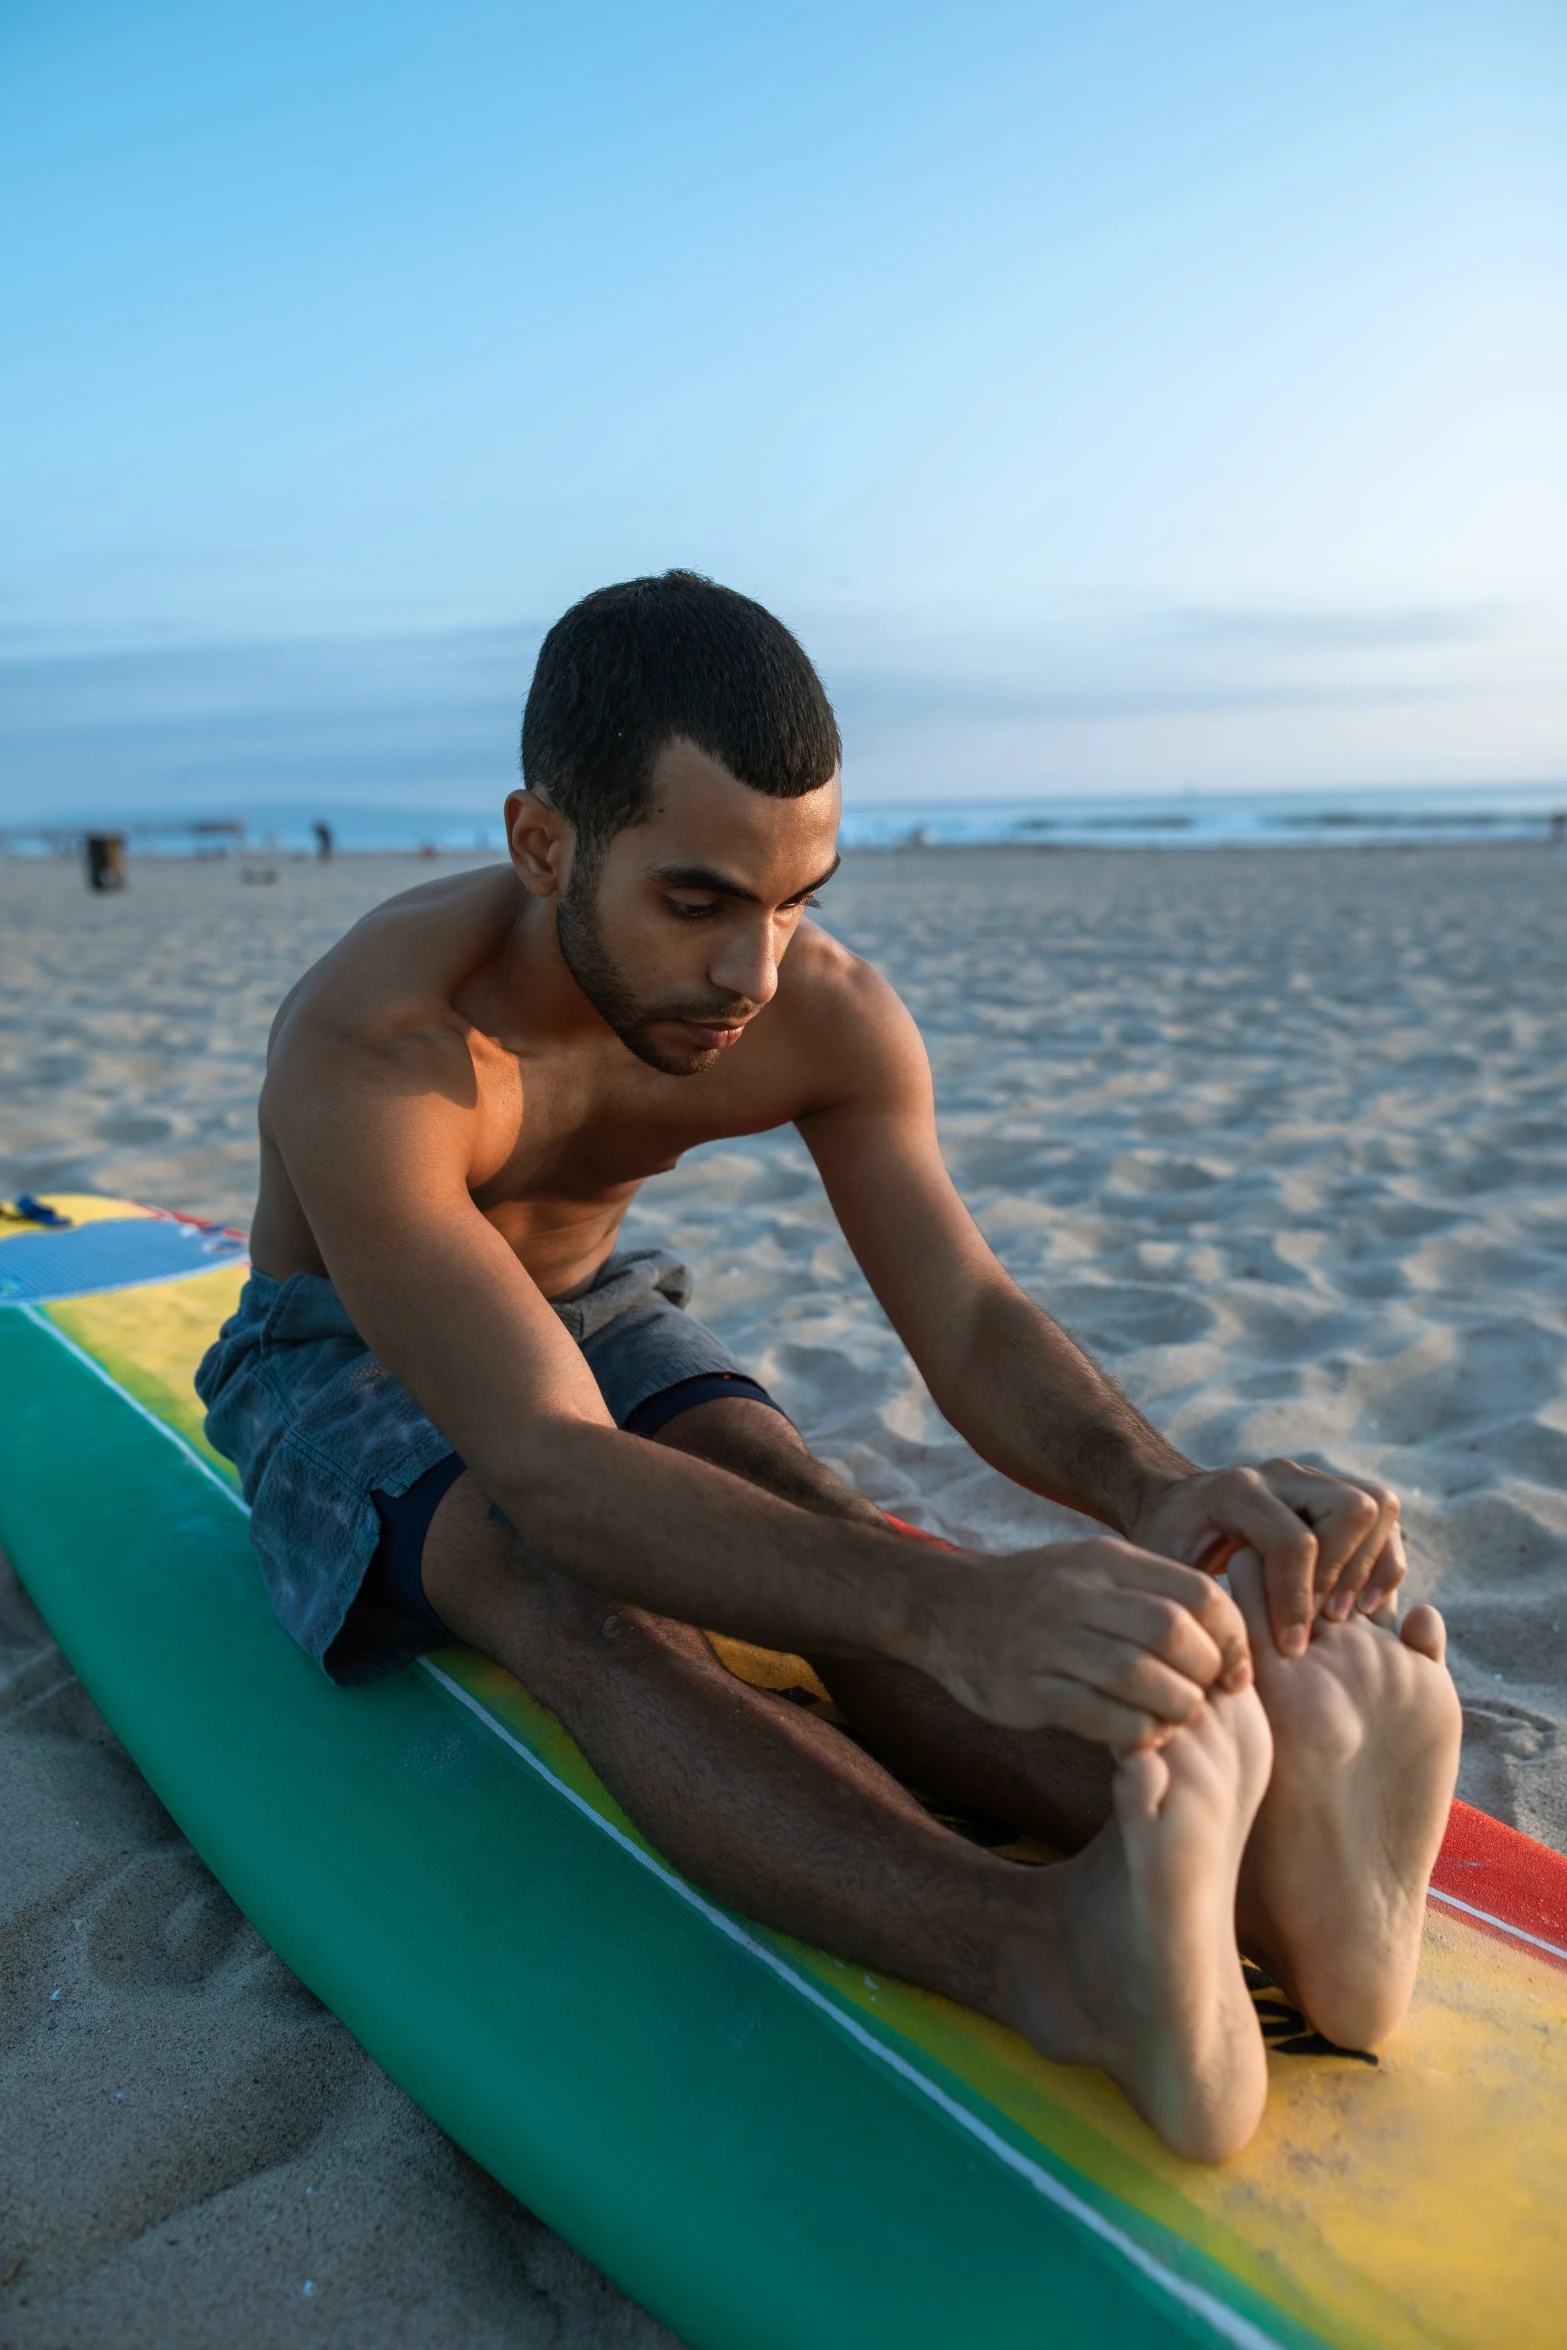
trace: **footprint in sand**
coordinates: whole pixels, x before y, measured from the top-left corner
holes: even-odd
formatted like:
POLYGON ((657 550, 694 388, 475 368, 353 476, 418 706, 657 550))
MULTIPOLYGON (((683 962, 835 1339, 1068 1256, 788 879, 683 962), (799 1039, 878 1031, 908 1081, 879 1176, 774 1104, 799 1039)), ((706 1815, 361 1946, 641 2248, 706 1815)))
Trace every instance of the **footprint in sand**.
POLYGON ((191 1850, 183 1847, 134 1860, 100 1899, 90 1921, 87 1953, 93 1974, 104 1983, 190 1986, 204 1981, 224 1964, 240 1935, 248 1931, 243 1916, 191 1850))

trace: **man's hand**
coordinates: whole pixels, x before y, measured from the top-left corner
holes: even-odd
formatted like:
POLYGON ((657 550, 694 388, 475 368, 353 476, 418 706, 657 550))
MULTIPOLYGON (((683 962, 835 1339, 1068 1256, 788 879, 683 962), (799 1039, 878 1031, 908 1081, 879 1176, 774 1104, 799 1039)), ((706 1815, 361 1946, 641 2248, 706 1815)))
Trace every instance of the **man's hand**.
POLYGON ((1373 1620, 1391 1617, 1405 1569, 1397 1496, 1369 1479, 1350 1480, 1277 1458, 1258 1466, 1189 1474, 1166 1484, 1129 1527, 1129 1535, 1144 1547, 1219 1575, 1238 1548, 1249 1547, 1262 1557, 1269 1619, 1281 1655, 1303 1655, 1317 1608, 1332 1621, 1345 1621, 1356 1605, 1373 1620))
POLYGON ((1239 1689, 1252 1678, 1244 1621, 1230 1598, 1209 1575, 1107 1537, 1002 1558, 974 1559, 968 1572, 943 1569, 940 1616, 916 1661, 973 1712, 1002 1726, 1022 1729, 1061 1728, 1124 1753, 1161 1744, 1198 1711, 1210 1686, 1239 1689))

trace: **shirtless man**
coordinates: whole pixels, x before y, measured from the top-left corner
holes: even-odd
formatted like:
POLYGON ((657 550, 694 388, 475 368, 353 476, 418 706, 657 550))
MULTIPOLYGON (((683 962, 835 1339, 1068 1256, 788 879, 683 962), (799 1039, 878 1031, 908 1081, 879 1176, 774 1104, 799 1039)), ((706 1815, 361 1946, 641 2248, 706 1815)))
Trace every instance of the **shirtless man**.
POLYGON ((1171 1449, 998 1265, 963 1208, 939 1155, 928 1064, 913 1022, 886 982, 805 918, 837 862, 839 736, 821 686, 795 639, 754 603, 678 572, 590 595, 545 639, 523 722, 524 788, 506 802, 510 864, 415 888, 369 915, 289 993, 271 1032, 251 1284, 198 1377, 213 1440, 241 1465, 261 1564, 281 1620, 337 1681, 361 1680, 455 1636, 499 1659, 555 1710, 652 1841, 695 1881, 751 1915, 1003 2018, 1052 2059, 1101 2065, 1177 2152, 1218 2160, 1247 2142, 1265 2100, 1265 2055, 1237 1953, 1258 1958, 1331 2041, 1364 2048, 1397 2024, 1412 1989, 1425 1891, 1455 1775, 1460 1720, 1437 1613, 1419 1606, 1394 1630, 1403 1561, 1392 1495, 1284 1462, 1205 1472, 1171 1449), (636 1187, 698 1144, 790 1123, 809 1147, 848 1242, 946 1418, 999 1471, 1114 1531, 1008 1557, 944 1551, 903 1537, 812 1454, 766 1393, 684 1309, 688 1278, 665 1252, 613 1253, 636 1187), (809 1656, 858 1738, 730 1676, 695 1626, 809 1656), (1018 1868, 938 1825, 903 1782, 1049 1837, 1073 1857, 1050 1869, 1018 1868))

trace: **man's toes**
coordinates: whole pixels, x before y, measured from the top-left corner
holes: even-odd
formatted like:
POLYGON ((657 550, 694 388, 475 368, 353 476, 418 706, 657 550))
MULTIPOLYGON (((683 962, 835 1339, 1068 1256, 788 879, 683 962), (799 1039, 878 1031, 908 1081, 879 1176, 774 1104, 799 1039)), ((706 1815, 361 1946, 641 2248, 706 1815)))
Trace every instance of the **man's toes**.
POLYGON ((1401 1637, 1405 1645, 1439 1665, 1445 1661, 1446 1633, 1444 1620, 1437 1610, 1428 1604, 1421 1603, 1410 1610, 1401 1628, 1401 1637))

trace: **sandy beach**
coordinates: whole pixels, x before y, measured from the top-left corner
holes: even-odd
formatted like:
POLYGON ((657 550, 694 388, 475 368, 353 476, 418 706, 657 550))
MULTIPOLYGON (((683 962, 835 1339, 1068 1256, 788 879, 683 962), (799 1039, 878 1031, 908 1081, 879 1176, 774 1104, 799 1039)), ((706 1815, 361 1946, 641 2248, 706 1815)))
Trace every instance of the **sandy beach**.
MULTIPOLYGON (((932 1052, 946 1153, 983 1230, 1012 1274, 1114 1371, 1152 1420, 1201 1462, 1290 1454, 1381 1476, 1404 1494, 1413 1594, 1445 1608, 1466 1718, 1462 1795, 1567 1852, 1567 850, 920 851, 853 855, 826 894, 821 920, 885 970, 913 1008, 932 1052)), ((114 1742, 8 1568, 0 1568, 0 2315, 0 2345, 553 2345, 644 2350, 671 2339, 473 2166, 382 2075, 237 1914, 114 1742)), ((75 865, 0 859, 0 1196, 59 1188, 123 1193, 243 1224, 254 1202, 254 1098, 270 1015, 291 980, 369 906, 437 869, 389 857, 281 863, 275 883, 247 886, 237 864, 135 861, 124 897, 90 898, 75 865)), ((680 1249, 696 1272, 695 1308, 771 1387, 818 1450, 878 1502, 947 1537, 1000 1550, 1079 1523, 1003 1482, 943 1425, 840 1240, 804 1149, 789 1132, 701 1151, 644 1190, 626 1232, 680 1249)))

